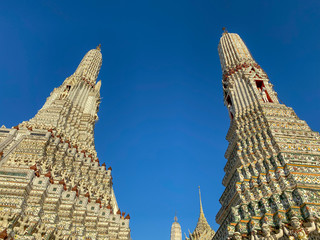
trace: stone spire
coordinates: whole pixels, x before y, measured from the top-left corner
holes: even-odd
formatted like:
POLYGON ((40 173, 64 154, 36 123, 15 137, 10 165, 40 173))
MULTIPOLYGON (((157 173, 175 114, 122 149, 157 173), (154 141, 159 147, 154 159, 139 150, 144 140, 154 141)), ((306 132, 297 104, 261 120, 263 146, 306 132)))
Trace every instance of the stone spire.
POLYGON ((205 217, 202 205, 201 195, 200 186, 199 187, 199 194, 200 208, 200 212, 197 224, 195 229, 191 235, 189 232, 189 238, 185 238, 188 240, 211 240, 215 233, 212 229, 208 223, 206 218, 205 217))
POLYGON ((60 87, 54 89, 43 106, 39 111, 34 118, 27 122, 23 122, 19 127, 33 127, 45 129, 52 129, 69 141, 73 144, 78 146, 80 150, 83 150, 96 157, 96 154, 94 144, 94 127, 95 123, 98 119, 97 113, 100 105, 100 95, 101 81, 96 82, 102 63, 102 57, 100 49, 92 49, 85 55, 74 73, 64 81, 60 87))
POLYGON ((180 224, 178 223, 178 219, 176 215, 174 218, 174 221, 171 228, 171 238, 169 239, 174 240, 182 240, 182 233, 180 224))
POLYGON ((200 185, 199 188, 199 192, 200 208, 200 212, 198 221, 197 225, 195 229, 195 232, 202 232, 208 229, 211 229, 210 225, 208 223, 206 218, 205 217, 203 210, 201 198, 201 194, 200 185))
POLYGON ((100 102, 100 96, 101 80, 96 83, 102 60, 100 49, 92 49, 85 55, 75 72, 62 83, 62 85, 53 90, 44 105, 32 119, 10 129, 3 126, 0 130, 0 235, 11 238, 11 234, 16 239, 101 239, 130 240, 130 215, 120 210, 118 205, 113 187, 112 167, 107 168, 105 162, 101 165, 96 152, 94 142, 94 127, 100 102))
POLYGON ((227 161, 224 171, 225 175, 222 182, 226 189, 220 198, 221 208, 216 217, 216 221, 220 226, 213 239, 215 240, 238 239, 244 238, 249 239, 277 239, 283 236, 281 222, 290 223, 292 231, 286 234, 292 238, 296 238, 293 232, 300 232, 304 239, 310 239, 315 233, 309 234, 313 228, 305 228, 301 226, 313 225, 312 220, 306 220, 315 213, 320 214, 320 208, 314 193, 320 187, 319 182, 314 178, 320 178, 320 152, 319 133, 312 131, 305 121, 298 118, 293 109, 280 103, 267 74, 255 61, 243 41, 238 34, 224 32, 219 42, 218 49, 222 70, 222 82, 224 102, 227 107, 231 121, 229 130, 226 138, 229 144, 225 154, 227 161), (296 224, 297 219, 306 221, 303 225, 296 224), (259 233, 257 229, 263 230, 259 233))
POLYGON ((76 76, 83 80, 88 82, 93 85, 94 85, 97 79, 102 63, 102 55, 100 51, 100 46, 99 48, 90 50, 84 57, 80 63, 74 74, 76 76))
POLYGON ((218 49, 223 75, 224 102, 228 109, 230 118, 232 120, 240 116, 253 106, 257 106, 265 102, 271 102, 278 103, 277 93, 273 89, 273 85, 270 83, 267 75, 255 61, 245 44, 238 34, 223 32, 222 36, 219 43, 218 49), (253 81, 245 81, 249 76, 253 81))
POLYGON ((198 189, 199 187, 199 194, 200 208, 200 217, 201 215, 202 213, 204 216, 203 210, 201 196, 201 190, 199 185, 198 189))
POLYGON ((233 33, 229 33, 226 31, 224 31, 220 40, 220 42, 218 46, 219 55, 222 68, 222 71, 228 71, 229 69, 234 67, 245 62, 250 62, 251 63, 255 62, 251 54, 246 46, 243 41, 238 34, 233 33))

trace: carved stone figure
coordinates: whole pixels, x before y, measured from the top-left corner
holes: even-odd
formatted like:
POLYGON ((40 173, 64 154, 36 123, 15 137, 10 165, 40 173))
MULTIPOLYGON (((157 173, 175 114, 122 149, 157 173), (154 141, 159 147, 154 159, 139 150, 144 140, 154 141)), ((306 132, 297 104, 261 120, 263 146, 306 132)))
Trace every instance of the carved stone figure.
POLYGON ((316 220, 315 223, 317 232, 320 234, 320 218, 319 214, 315 213, 314 216, 316 220))
POLYGON ((260 93, 264 102, 269 102, 268 97, 267 99, 266 88, 264 87, 260 88, 259 87, 260 93))
POLYGON ((64 239, 62 231, 60 229, 56 229, 53 235, 54 235, 55 240, 63 240, 64 239))
POLYGON ((11 209, 7 212, 1 212, 0 215, 0 220, 1 218, 0 225, 1 227, 5 228, 9 227, 10 222, 13 220, 16 215, 17 214, 13 213, 11 209))
POLYGON ((308 234, 316 230, 316 227, 313 219, 311 219, 311 226, 309 227, 304 227, 298 218, 299 217, 293 217, 291 218, 290 225, 291 225, 291 229, 286 228, 288 227, 283 227, 284 233, 288 236, 290 240, 308 240, 308 234))
POLYGON ((29 224, 29 217, 26 215, 22 217, 18 220, 18 226, 14 227, 14 232, 21 235, 25 233, 25 231, 29 224))
POLYGON ((69 92, 69 90, 67 88, 61 93, 60 97, 61 101, 63 99, 65 99, 69 92))
POLYGON ((241 233, 237 232, 235 232, 232 237, 231 239, 234 240, 241 240, 242 238, 242 237, 241 233))
POLYGON ((283 231, 281 227, 279 233, 275 234, 276 233, 272 233, 270 226, 268 224, 264 223, 262 226, 262 235, 257 235, 256 230, 253 230, 251 234, 251 240, 275 240, 280 239, 283 235, 283 231))
POLYGON ((73 234, 69 236, 68 239, 69 240, 76 240, 77 239, 75 234, 73 234))
POLYGON ((46 233, 46 228, 44 224, 39 224, 36 228, 36 230, 37 232, 33 234, 35 236, 36 240, 40 240, 44 238, 43 237, 46 233))
POLYGON ((228 102, 228 106, 227 106, 230 112, 230 113, 234 114, 234 110, 233 106, 229 103, 228 102))

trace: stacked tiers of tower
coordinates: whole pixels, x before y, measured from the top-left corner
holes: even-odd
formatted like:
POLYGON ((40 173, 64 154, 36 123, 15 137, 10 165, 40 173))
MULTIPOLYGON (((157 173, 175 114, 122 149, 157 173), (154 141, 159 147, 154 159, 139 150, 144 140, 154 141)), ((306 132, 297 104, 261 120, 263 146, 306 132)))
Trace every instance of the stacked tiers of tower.
POLYGON ((94 126, 97 119, 97 113, 100 102, 100 91, 101 81, 96 83, 102 62, 102 56, 99 48, 88 51, 74 74, 67 78, 62 85, 54 90, 34 118, 10 129, 4 127, 0 128, 0 235, 16 239, 91 239, 126 240, 130 239, 129 216, 122 213, 118 207, 113 188, 111 168, 107 169, 105 164, 100 165, 94 145, 94 126))
POLYGON ((227 107, 231 121, 230 128, 227 134, 229 145, 225 155, 227 160, 223 184, 226 188, 221 197, 220 202, 222 206, 216 217, 216 221, 220 226, 213 239, 218 240, 231 238, 236 239, 319 239, 320 225, 317 217, 320 212, 320 142, 319 133, 312 131, 305 121, 298 118, 293 109, 280 103, 267 75, 259 65, 255 62, 246 46, 240 37, 236 34, 224 32, 219 44, 218 48, 223 74, 223 83, 224 102, 227 107))

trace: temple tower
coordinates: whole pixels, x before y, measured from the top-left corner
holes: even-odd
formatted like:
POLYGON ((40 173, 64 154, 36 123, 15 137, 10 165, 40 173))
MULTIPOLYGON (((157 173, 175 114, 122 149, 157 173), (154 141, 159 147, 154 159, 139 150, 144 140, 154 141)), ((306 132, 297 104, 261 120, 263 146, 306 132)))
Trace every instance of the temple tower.
POLYGON ((197 224, 195 230, 194 229, 193 233, 189 233, 189 237, 186 237, 186 240, 211 240, 215 233, 208 223, 206 218, 205 217, 202 205, 201 195, 200 186, 199 188, 199 192, 200 208, 200 212, 197 224))
POLYGON ((170 240, 182 240, 182 233, 180 224, 178 223, 178 219, 175 215, 174 221, 171 228, 171 235, 170 240))
POLYGON ((101 81, 96 82, 102 62, 102 56, 98 45, 97 49, 90 50, 84 57, 75 72, 63 82, 61 86, 54 89, 43 106, 31 120, 23 122, 17 126, 12 128, 0 127, 0 236, 5 236, 16 239, 83 239, 130 240, 129 220, 130 216, 120 211, 116 200, 112 182, 111 167, 107 169, 105 163, 100 165, 94 143, 94 127, 100 102, 100 93, 101 81))
POLYGON ((220 240, 231 238, 236 239, 293 239, 319 239, 320 225, 317 217, 320 212, 320 142, 319 133, 312 131, 305 121, 298 118, 292 108, 280 103, 266 73, 255 61, 239 35, 225 31, 221 37, 218 49, 223 75, 222 79, 224 102, 227 107, 230 118, 230 127, 226 137, 229 143, 225 156, 227 161, 224 171, 223 185, 226 187, 220 199, 221 208, 216 217, 216 221, 220 226, 213 239, 220 240))

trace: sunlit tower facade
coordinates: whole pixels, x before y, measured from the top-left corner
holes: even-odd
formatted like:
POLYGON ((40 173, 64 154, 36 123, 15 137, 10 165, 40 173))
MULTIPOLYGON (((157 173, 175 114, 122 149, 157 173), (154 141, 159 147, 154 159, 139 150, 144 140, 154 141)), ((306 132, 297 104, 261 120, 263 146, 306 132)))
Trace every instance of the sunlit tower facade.
POLYGON ((53 90, 43 106, 32 119, 12 128, 0 127, 0 239, 87 239, 130 240, 129 215, 119 209, 113 188, 112 167, 106 168, 106 163, 100 164, 94 144, 94 128, 100 103, 100 93, 101 81, 96 82, 102 63, 102 54, 98 45, 97 49, 90 50, 84 57, 75 72, 63 82, 61 86, 53 90))
POLYGON ((320 226, 318 216, 320 212, 320 142, 319 133, 311 130, 306 122, 298 118, 293 109, 279 102, 277 95, 264 70, 256 63, 248 49, 239 35, 225 31, 220 40, 218 48, 223 75, 222 80, 224 102, 228 110, 230 121, 230 127, 226 138, 229 143, 225 156, 227 162, 224 169, 225 175, 222 181, 225 189, 220 199, 221 208, 216 217, 216 221, 220 226, 213 239, 217 240, 232 239, 319 239, 320 226))

